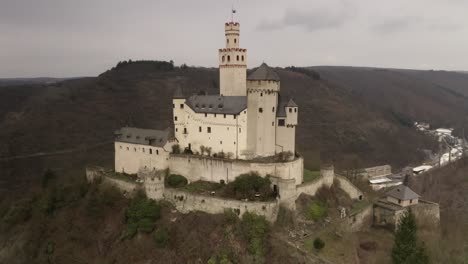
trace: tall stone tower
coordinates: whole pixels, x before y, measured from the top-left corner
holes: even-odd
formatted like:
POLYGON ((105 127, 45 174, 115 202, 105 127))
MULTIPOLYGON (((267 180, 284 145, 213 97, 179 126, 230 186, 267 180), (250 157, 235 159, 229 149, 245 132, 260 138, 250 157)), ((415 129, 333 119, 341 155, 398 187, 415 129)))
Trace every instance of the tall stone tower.
POLYGON ((226 48, 219 49, 219 60, 220 82, 220 94, 224 96, 246 96, 246 90, 247 50, 239 47, 240 38, 239 37, 240 24, 236 22, 229 22, 225 24, 226 48))
POLYGON ((247 78, 247 98, 248 116, 247 125, 248 129, 247 144, 249 150, 249 154, 254 157, 261 156, 273 156, 276 152, 276 117, 280 87, 280 77, 267 65, 264 63, 247 78))

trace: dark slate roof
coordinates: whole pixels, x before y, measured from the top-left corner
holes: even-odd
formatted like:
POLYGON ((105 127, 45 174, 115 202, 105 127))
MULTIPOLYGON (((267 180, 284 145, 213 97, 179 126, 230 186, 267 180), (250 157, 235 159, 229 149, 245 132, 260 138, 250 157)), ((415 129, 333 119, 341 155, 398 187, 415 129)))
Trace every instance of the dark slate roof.
POLYGON ((238 114, 247 108, 247 96, 231 96, 209 95, 193 95, 187 99, 186 103, 194 112, 199 113, 205 113, 228 114, 238 114))
POLYGON ((185 99, 185 96, 184 95, 181 87, 177 87, 173 95, 173 99, 185 99))
POLYGON ((400 185, 387 192, 386 195, 397 199, 403 200, 407 200, 419 198, 419 197, 421 197, 408 187, 404 185, 400 185))
POLYGON ((298 106, 293 99, 290 99, 285 106, 288 107, 298 107, 298 106))
POLYGON ((256 70, 247 77, 247 80, 267 80, 280 81, 280 79, 276 72, 265 63, 262 63, 256 70))
POLYGON ((163 131, 159 130, 145 129, 130 127, 123 127, 115 132, 115 140, 119 142, 123 142, 128 143, 154 146, 158 147, 162 147, 166 144, 169 139, 171 134, 170 129, 167 129, 163 131))
POLYGON ((285 100, 280 94, 279 99, 278 107, 276 115, 278 117, 286 117, 286 107, 298 107, 296 103, 291 99, 287 100, 286 98, 285 100))

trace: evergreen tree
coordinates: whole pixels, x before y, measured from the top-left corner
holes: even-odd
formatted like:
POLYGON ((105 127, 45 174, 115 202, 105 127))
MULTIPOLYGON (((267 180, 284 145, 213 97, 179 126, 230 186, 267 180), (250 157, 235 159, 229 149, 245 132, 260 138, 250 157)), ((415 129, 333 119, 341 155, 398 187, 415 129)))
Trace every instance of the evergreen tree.
POLYGON ((398 228, 395 235, 395 241, 394 246, 392 252, 392 259, 394 264, 425 264, 429 263, 429 259, 427 255, 423 246, 418 246, 417 241, 417 227, 415 219, 413 213, 409 209, 402 217, 398 228))

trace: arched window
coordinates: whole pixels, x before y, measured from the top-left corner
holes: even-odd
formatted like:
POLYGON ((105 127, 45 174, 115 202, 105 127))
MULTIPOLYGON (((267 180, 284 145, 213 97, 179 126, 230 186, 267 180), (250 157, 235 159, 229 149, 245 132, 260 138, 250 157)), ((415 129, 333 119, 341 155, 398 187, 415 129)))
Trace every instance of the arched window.
POLYGON ((222 62, 226 61, 225 60, 225 56, 223 54, 222 58, 222 62))
POLYGON ((230 55, 227 56, 227 61, 230 62, 230 55))
POLYGON ((239 55, 237 55, 236 60, 239 61, 239 55))
POLYGON ((244 60, 244 56, 242 54, 241 59, 243 62, 244 60))
POLYGON ((235 37, 234 39, 234 43, 237 43, 237 39, 235 37))

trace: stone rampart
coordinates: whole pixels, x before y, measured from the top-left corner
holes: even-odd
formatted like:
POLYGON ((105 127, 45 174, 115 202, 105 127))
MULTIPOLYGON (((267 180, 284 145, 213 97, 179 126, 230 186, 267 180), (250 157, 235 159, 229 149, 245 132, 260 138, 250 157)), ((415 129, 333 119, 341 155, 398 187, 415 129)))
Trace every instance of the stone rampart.
POLYGON ((363 195, 362 191, 361 191, 345 177, 337 174, 335 174, 335 178, 338 182, 339 183, 339 187, 350 196, 351 200, 352 199, 362 200, 363 196, 363 195))
POLYGON ((297 197, 302 193, 312 196, 315 196, 316 192, 323 186, 325 186, 325 179, 324 177, 320 177, 310 182, 304 183, 300 185, 297 186, 296 194, 297 196, 295 197, 297 197))
POLYGON ((200 211, 212 214, 220 214, 225 212, 225 210, 231 210, 241 217, 244 213, 249 212, 264 216, 269 222, 275 222, 276 220, 279 208, 279 201, 262 202, 254 201, 247 201, 228 199, 191 193, 189 192, 168 188, 166 188, 164 192, 164 199, 171 202, 180 212, 185 213, 193 211, 200 211))
POLYGON ((201 180, 206 181, 217 182, 224 181, 225 183, 232 182, 239 175, 251 172, 257 172, 260 176, 265 176, 269 175, 284 179, 294 179, 296 184, 296 185, 302 183, 303 173, 303 160, 301 156, 292 161, 267 163, 241 160, 237 160, 221 159, 196 155, 177 155, 171 154, 169 161, 169 165, 170 173, 184 175, 190 182, 201 180))

